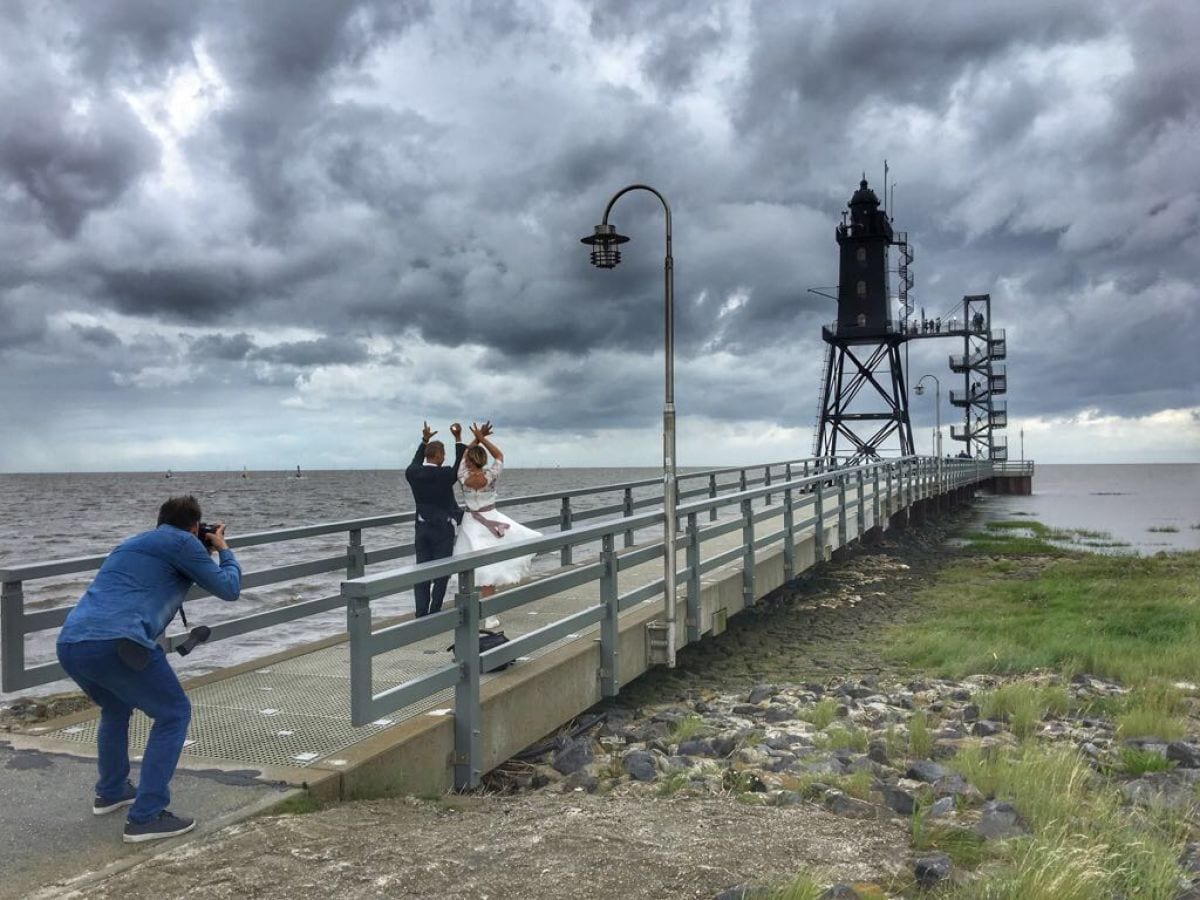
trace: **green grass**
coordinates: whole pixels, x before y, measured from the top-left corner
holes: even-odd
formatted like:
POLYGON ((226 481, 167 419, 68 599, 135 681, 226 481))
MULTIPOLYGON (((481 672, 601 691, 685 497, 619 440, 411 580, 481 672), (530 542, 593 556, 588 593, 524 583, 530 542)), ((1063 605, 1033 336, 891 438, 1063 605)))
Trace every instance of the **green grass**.
POLYGON ((958 826, 928 821, 927 808, 918 805, 911 819, 911 842, 914 849, 922 851, 936 850, 946 853, 951 859, 956 867, 972 869, 980 865, 988 855, 985 839, 976 832, 958 826))
POLYGON ((1024 739, 1032 735, 1047 713, 1061 715, 1069 711, 1071 704, 1068 692, 1062 685, 1037 685, 1024 682, 1015 682, 987 692, 983 692, 975 698, 982 718, 1008 722, 1010 730, 1019 738, 1024 739))
POLYGON ((1148 528, 1148 532, 1157 533, 1179 533, 1179 528, 1175 526, 1153 526, 1148 528))
POLYGON ((1200 670, 1200 553, 1194 552, 1164 557, 1139 558, 1081 554, 1039 561, 1041 568, 1033 578, 1005 578, 1012 564, 969 557, 950 566, 920 597, 930 611, 920 622, 895 627, 885 634, 884 655, 922 671, 951 679, 977 673, 1019 674, 1038 669, 1089 673, 1114 678, 1132 686, 1159 680, 1187 679, 1200 670))
POLYGON ((1033 833, 1031 837, 1014 842, 1015 851, 1001 869, 965 892, 948 896, 1013 900, 1079 900, 1115 896, 1173 898, 1176 894, 1179 874, 1178 857, 1188 829, 1166 818, 1127 813, 1118 788, 1092 771, 1076 751, 1067 746, 1025 744, 1015 750, 993 749, 985 753, 977 742, 964 747, 948 764, 988 795, 1012 802, 1033 833))
POLYGON ((818 729, 825 729, 836 717, 838 702, 831 698, 825 698, 820 701, 810 710, 801 715, 802 719, 812 724, 818 729))
POLYGON ((1122 770, 1127 774, 1133 776, 1138 776, 1148 773, 1167 771, 1175 767, 1175 763, 1156 752, 1136 749, 1131 747, 1121 747, 1120 752, 1122 770))
POLYGON ((860 752, 866 752, 869 742, 869 736, 865 730, 853 727, 831 726, 813 738, 823 744, 829 750, 850 749, 860 752))
POLYGON ((678 771, 672 773, 666 778, 659 783, 656 791, 659 797, 668 797, 673 795, 683 788, 687 786, 689 782, 689 774, 684 771, 678 771))
POLYGON ((800 874, 788 882, 764 893, 766 900, 819 900, 825 890, 828 879, 819 879, 815 876, 808 874, 800 874))
POLYGON ((1170 684, 1160 681, 1153 681, 1140 686, 1124 698, 1124 703, 1116 714, 1117 732, 1119 738, 1156 737, 1168 740, 1182 739, 1189 730, 1186 718, 1187 701, 1181 691, 1170 684))
POLYGON ((705 731, 706 727, 703 718, 698 715, 688 715, 675 724, 668 736, 667 742, 675 745, 695 737, 705 731))
POLYGON ((919 759, 927 758, 932 750, 933 736, 929 725, 928 716, 925 710, 917 710, 911 718, 909 725, 909 753, 912 758, 919 759))

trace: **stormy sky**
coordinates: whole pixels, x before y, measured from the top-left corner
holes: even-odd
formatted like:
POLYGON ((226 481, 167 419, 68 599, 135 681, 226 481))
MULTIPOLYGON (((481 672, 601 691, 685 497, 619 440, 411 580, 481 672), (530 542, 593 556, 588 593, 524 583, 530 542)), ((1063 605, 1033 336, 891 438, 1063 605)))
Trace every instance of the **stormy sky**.
MULTIPOLYGON (((0 360, 0 471, 389 467, 406 464, 425 417, 444 434, 451 419, 491 419, 511 465, 657 465, 663 385, 663 212, 649 193, 626 195, 611 218, 631 239, 618 270, 593 270, 579 238, 593 229, 613 192, 634 181, 656 186, 672 204, 676 274, 676 385, 681 465, 730 464, 809 456, 823 355, 820 324, 834 319, 834 303, 808 291, 837 283, 836 222, 863 172, 881 193, 885 157, 895 189, 891 213, 915 246, 913 301, 929 315, 953 316, 964 293, 991 293, 995 326, 1007 328, 1010 446, 1044 462, 1200 461, 1200 3, 1039 0, 992 2, 658 2, 635 0, 173 2, 169 0, 8 0, 0 6, 0 360)), ((909 370, 958 387, 946 360, 962 346, 947 340, 913 343, 909 370)), ((930 395, 912 398, 918 451, 929 450, 930 395)))

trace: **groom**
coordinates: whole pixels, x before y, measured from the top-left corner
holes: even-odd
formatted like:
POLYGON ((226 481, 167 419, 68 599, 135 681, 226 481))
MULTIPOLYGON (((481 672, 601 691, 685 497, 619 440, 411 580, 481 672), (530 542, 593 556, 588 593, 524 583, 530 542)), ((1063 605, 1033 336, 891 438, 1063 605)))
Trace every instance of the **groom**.
MULTIPOLYGON (((420 563, 452 556, 455 540, 455 525, 461 521, 462 513, 454 497, 453 487, 466 447, 461 440, 461 424, 451 424, 450 430, 456 442, 456 454, 453 466, 445 466, 445 449, 442 442, 430 440, 437 431, 432 431, 426 421, 423 425, 422 440, 405 474, 413 494, 416 508, 415 541, 416 562, 420 563)), ((434 580, 419 583, 414 586, 416 618, 441 611, 449 575, 434 580)))

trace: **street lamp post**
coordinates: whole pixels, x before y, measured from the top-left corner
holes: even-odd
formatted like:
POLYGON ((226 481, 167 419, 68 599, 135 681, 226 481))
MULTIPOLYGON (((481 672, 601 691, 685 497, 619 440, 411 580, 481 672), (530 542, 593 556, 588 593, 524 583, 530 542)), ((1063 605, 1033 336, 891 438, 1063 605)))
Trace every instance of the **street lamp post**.
POLYGON ((659 198, 665 213, 664 305, 665 317, 665 397, 663 411, 664 550, 664 574, 665 662, 668 667, 675 667, 676 602, 676 473, 674 383, 674 298, 671 212, 668 202, 659 191, 645 184, 633 184, 621 189, 608 202, 600 225, 595 226, 594 233, 582 238, 582 242, 592 247, 590 257, 593 267, 613 269, 620 263, 621 254, 617 247, 630 239, 618 233, 608 221, 611 210, 618 199, 627 193, 638 190, 646 191, 659 198))
POLYGON ((935 419, 936 423, 935 436, 935 450, 939 463, 939 469, 942 456, 942 435, 940 421, 940 381, 935 375, 927 374, 921 377, 914 388, 914 392, 919 396, 923 394, 925 390, 922 383, 926 378, 930 378, 934 380, 936 388, 935 395, 935 419))

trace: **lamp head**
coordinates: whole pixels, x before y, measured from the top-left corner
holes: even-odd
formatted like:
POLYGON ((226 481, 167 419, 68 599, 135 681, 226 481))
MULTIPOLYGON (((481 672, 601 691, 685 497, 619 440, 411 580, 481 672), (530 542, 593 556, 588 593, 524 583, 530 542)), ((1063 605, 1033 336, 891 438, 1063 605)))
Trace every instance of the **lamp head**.
POLYGON ((621 255, 616 246, 629 241, 629 238, 616 232, 615 227, 609 224, 595 225, 594 234, 582 238, 581 242, 591 246, 592 250, 590 256, 591 264, 596 267, 610 269, 614 268, 620 263, 621 255))
POLYGON ((925 390, 924 386, 919 383, 914 386, 914 393, 919 396, 924 394, 925 390))

